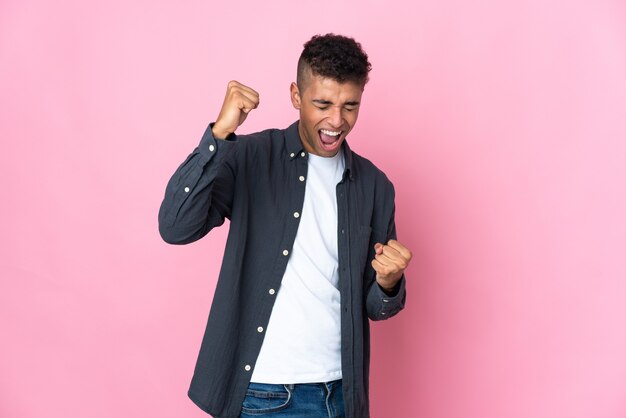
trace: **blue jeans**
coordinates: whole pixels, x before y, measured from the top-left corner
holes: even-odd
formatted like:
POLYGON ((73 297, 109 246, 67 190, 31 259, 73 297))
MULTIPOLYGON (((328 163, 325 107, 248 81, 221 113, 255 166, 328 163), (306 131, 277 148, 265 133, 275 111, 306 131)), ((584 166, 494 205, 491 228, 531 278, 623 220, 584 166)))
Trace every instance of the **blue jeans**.
POLYGON ((294 418, 341 418, 345 417, 341 380, 324 383, 296 384, 272 384, 250 383, 242 407, 240 418, 259 417, 294 418))

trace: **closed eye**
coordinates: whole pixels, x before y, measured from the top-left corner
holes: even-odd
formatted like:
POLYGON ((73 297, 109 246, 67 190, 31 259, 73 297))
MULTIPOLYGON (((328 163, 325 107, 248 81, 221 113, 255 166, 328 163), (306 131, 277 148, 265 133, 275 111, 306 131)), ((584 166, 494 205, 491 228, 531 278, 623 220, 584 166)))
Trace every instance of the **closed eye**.
POLYGON ((351 111, 355 110, 359 107, 360 103, 357 101, 350 101, 345 103, 344 104, 344 108, 349 111, 351 111))
MULTIPOLYGON (((317 99, 312 100, 313 103, 318 109, 323 111, 329 109, 333 104, 332 102, 325 100, 317 99)), ((359 106, 360 103, 356 101, 352 102, 348 102, 343 105, 343 109, 350 112, 356 110, 359 106)))

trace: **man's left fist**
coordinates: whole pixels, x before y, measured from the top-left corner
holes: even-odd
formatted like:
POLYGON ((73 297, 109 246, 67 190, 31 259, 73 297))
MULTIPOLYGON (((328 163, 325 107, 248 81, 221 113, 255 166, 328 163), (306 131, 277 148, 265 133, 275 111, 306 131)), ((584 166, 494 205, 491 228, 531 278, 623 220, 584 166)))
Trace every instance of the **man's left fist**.
POLYGON ((378 243, 375 244, 375 256, 371 263, 376 273, 376 279, 378 283, 384 290, 389 292, 393 290, 395 286, 402 276, 412 257, 411 251, 399 242, 395 240, 391 240, 385 245, 378 243))

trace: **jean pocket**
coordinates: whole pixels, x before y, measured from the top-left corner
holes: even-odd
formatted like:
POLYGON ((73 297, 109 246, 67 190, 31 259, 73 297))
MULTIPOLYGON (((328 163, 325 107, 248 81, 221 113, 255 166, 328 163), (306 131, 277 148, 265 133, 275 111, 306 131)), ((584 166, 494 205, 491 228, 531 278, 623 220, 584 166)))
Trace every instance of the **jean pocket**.
POLYGON ((291 401, 292 394, 288 387, 284 385, 266 384, 259 384, 251 383, 246 393, 242 406, 242 414, 251 415, 261 415, 280 411, 288 407, 291 401))

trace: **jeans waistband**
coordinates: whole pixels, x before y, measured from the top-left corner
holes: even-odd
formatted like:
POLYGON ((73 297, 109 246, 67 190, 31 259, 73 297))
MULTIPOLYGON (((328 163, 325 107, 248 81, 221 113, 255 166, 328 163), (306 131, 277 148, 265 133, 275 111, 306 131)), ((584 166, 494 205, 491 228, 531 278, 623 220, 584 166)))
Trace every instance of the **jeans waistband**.
POLYGON ((291 390, 292 390, 300 386, 312 386, 323 385, 327 387, 328 388, 337 387, 335 386, 341 385, 342 380, 338 379, 333 381, 325 382, 303 383, 289 384, 285 384, 283 385, 291 390))

